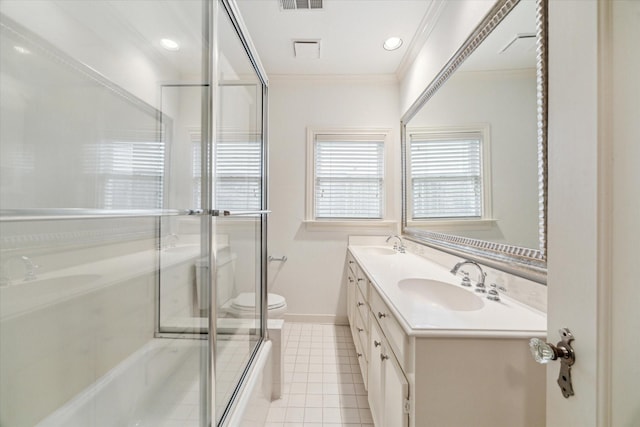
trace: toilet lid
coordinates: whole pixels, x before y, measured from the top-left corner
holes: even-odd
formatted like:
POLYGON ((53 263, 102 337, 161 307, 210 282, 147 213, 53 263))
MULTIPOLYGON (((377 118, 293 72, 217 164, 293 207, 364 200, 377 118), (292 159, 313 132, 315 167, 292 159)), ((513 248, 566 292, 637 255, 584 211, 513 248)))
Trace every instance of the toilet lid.
MULTIPOLYGON (((232 304, 233 307, 246 310, 249 309, 253 310, 255 307, 255 300, 256 298, 255 293, 248 293, 240 293, 234 300, 232 304)), ((269 293, 268 296, 268 310, 280 308, 286 305, 286 299, 280 295, 269 293)))

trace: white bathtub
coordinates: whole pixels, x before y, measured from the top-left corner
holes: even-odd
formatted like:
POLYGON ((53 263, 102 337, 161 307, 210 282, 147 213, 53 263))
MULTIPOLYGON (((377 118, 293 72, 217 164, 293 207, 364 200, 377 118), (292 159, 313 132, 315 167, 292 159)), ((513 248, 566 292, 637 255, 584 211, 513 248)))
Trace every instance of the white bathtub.
POLYGON ((206 345, 207 340, 184 340, 154 339, 127 358, 87 388, 39 423, 37 427, 95 427, 164 426, 199 427, 199 383, 202 346, 206 345))
MULTIPOLYGON (((207 340, 169 339, 160 338, 152 340, 39 423, 36 427, 200 427, 200 423, 201 369, 207 340)), ((270 401, 274 397, 279 397, 282 378, 282 343, 281 338, 282 320, 269 320, 270 340, 261 346, 238 397, 235 401, 224 425, 250 427, 264 425, 270 401)), ((246 340, 246 336, 235 339, 230 335, 228 340, 218 338, 218 363, 220 369, 218 373, 221 380, 225 378, 224 360, 238 357, 237 346, 246 340)), ((250 326, 247 319, 219 319, 219 323, 232 329, 250 326)), ((223 384, 218 384, 217 394, 224 398, 220 403, 225 404, 235 385, 224 391, 223 384)), ((230 373, 235 376, 239 370, 234 367, 230 373)))

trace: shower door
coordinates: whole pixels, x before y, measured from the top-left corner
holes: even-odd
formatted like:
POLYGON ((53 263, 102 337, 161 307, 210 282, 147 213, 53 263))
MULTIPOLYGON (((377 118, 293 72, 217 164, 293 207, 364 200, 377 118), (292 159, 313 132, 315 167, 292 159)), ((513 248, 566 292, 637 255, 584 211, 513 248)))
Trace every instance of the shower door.
MULTIPOLYGON (((159 300, 156 322, 156 337, 195 340, 206 338, 213 351, 207 366, 209 384, 202 382, 202 395, 209 395, 212 424, 222 424, 232 408, 252 360, 263 338, 262 305, 266 249, 265 144, 263 133, 263 121, 266 88, 254 66, 231 3, 221 1, 213 4, 212 49, 211 61, 205 67, 212 84, 206 85, 188 81, 163 83, 160 88, 161 111, 171 111, 176 104, 181 107, 171 118, 169 139, 171 148, 165 176, 167 209, 191 210, 191 215, 162 218, 160 222, 161 244, 158 294, 159 300)), ((197 373, 197 366, 183 369, 183 374, 197 373)))
POLYGON ((254 315, 251 324, 223 318, 223 307, 211 306, 216 279, 229 283, 224 299, 246 286, 244 274, 256 280, 262 267, 263 215, 220 218, 210 216, 215 192, 215 134, 217 75, 214 51, 217 2, 200 0, 130 1, 2 0, 0 8, 0 425, 16 427, 45 426, 155 426, 206 427, 221 419, 245 367, 210 380, 223 361, 248 361, 262 336, 260 321, 254 315), (224 390, 216 382, 236 383, 224 390))

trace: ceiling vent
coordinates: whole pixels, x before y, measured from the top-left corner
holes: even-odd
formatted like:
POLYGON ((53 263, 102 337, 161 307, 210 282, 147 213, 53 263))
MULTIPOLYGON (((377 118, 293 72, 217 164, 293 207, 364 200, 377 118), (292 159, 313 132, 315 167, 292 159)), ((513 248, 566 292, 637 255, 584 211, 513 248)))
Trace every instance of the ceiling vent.
POLYGON ((294 54, 295 58, 314 59, 320 59, 320 40, 294 40, 293 43, 294 50, 294 54))
POLYGON ((280 0, 282 10, 319 10, 323 8, 323 0, 280 0))
POLYGON ((523 52, 535 49, 536 41, 536 33, 518 33, 497 53, 501 54, 505 53, 507 50, 512 51, 516 51, 523 52))

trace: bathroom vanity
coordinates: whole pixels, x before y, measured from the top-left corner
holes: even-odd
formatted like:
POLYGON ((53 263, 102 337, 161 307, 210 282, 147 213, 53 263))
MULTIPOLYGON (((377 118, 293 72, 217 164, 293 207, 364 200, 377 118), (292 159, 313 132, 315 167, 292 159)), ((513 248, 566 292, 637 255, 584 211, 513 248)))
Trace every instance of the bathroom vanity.
MULTIPOLYGON (((528 347, 528 339, 532 337, 546 338, 546 319, 544 314, 502 295, 500 301, 491 301, 484 296, 460 285, 460 277, 455 276, 445 267, 413 253, 400 253, 391 247, 350 245, 347 253, 346 282, 348 298, 348 317, 375 426, 413 427, 430 426, 452 427, 457 426, 540 426, 545 424, 545 399, 546 375, 544 367, 533 362, 528 347)), ((472 280, 475 284, 475 270, 470 270, 472 280)))

